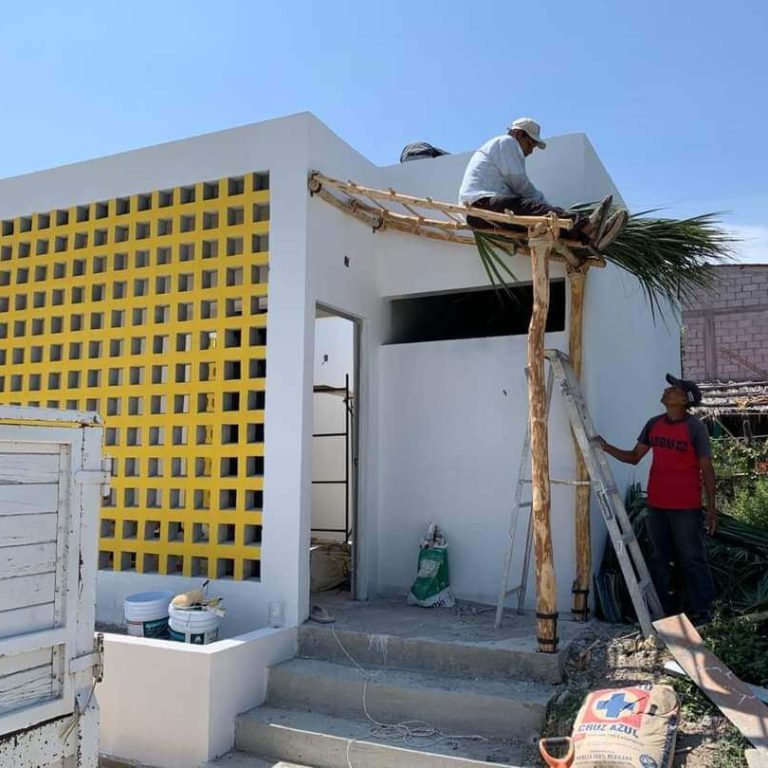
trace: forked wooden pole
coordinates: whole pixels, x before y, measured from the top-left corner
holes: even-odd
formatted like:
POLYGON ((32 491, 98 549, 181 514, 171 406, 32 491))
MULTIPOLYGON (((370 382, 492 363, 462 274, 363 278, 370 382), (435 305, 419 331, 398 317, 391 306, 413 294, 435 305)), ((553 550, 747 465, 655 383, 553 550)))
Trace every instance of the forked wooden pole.
MULTIPOLYGON (((572 613, 575 621, 584 621, 588 620, 588 597, 591 580, 592 561, 591 556, 591 533, 589 507, 591 489, 589 485, 577 484, 575 492, 575 516, 576 577, 572 589, 573 594, 572 613)), ((569 336, 568 348, 570 361, 576 375, 580 380, 582 369, 584 298, 587 273, 587 265, 579 269, 568 269, 568 281, 570 289, 569 336)), ((576 460, 576 476, 580 483, 589 480, 589 475, 577 442, 574 436, 573 442, 576 460)))
POLYGON ((528 336, 528 366, 529 414, 531 429, 532 489, 532 507, 537 597, 536 606, 538 651, 554 654, 557 650, 557 610, 556 587, 550 519, 550 482, 548 444, 548 422, 545 371, 545 333, 549 304, 549 257, 558 231, 553 221, 530 228, 529 237, 533 276, 533 307, 528 336))

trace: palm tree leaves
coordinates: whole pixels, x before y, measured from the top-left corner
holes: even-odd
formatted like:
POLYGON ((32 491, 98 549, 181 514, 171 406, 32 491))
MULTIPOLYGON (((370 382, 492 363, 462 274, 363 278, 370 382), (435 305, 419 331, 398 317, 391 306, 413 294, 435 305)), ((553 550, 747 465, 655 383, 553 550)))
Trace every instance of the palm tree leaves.
POLYGON ((511 293, 509 289, 509 281, 517 282, 517 278, 511 269, 508 260, 516 254, 517 246, 514 241, 495 234, 491 234, 475 230, 474 235, 478 254, 491 284, 498 289, 502 290, 511 298, 511 293))
MULTIPOLYGON (((666 308, 678 306, 681 300, 712 288, 714 276, 711 266, 730 260, 733 255, 732 248, 738 239, 720 226, 718 213, 708 213, 685 219, 677 219, 652 216, 657 210, 649 210, 632 215, 623 231, 601 255, 609 262, 623 269, 637 279, 654 316, 663 315, 666 308)), ((498 234, 475 231, 474 235, 479 255, 492 284, 500 289, 507 285, 506 274, 513 277, 507 258, 516 252, 516 241, 498 234)), ((590 214, 596 203, 575 205, 569 210, 575 213, 590 214)))

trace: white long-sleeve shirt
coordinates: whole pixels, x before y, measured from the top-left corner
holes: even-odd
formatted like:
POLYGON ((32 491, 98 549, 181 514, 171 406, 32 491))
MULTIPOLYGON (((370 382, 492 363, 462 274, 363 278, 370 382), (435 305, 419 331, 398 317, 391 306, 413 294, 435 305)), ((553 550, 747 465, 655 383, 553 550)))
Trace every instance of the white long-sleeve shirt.
POLYGON ((459 203, 474 202, 482 198, 497 195, 510 195, 527 198, 546 203, 544 196, 530 181, 526 172, 525 157, 517 140, 510 135, 502 135, 489 140, 473 154, 466 168, 459 193, 459 203))

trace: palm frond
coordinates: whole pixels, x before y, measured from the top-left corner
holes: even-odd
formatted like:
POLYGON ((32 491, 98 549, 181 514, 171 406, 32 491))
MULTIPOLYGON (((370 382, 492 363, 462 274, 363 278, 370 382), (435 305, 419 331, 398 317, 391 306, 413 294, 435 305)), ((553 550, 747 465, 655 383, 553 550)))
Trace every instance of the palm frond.
MULTIPOLYGON (((677 307, 681 300, 703 291, 712 290, 714 277, 711 266, 733 259, 733 246, 739 239, 721 227, 719 220, 721 213, 708 213, 685 219, 677 219, 654 216, 659 210, 650 210, 632 215, 623 231, 602 255, 609 262, 623 269, 637 279, 654 316, 664 316, 665 309, 677 307)), ((494 286, 504 289, 507 284, 501 273, 511 273, 503 257, 514 254, 516 247, 515 241, 499 235, 475 231, 474 235, 479 253, 494 286)), ((595 203, 585 203, 572 207, 570 211, 587 214, 594 208, 595 203)))
POLYGON ((509 298, 516 299, 508 286, 510 282, 517 282, 517 278, 505 258, 513 257, 517 251, 514 241, 495 235, 484 233, 480 231, 474 231, 474 237, 479 256, 491 284, 498 290, 502 290, 509 298))
POLYGON ((654 315, 658 312, 663 315, 666 306, 676 307, 680 301, 702 291, 712 290, 714 278, 713 266, 727 261, 733 257, 732 247, 737 239, 719 226, 718 213, 708 213, 682 220, 636 215, 631 216, 625 228, 603 254, 607 261, 620 267, 634 276, 639 282, 654 315))

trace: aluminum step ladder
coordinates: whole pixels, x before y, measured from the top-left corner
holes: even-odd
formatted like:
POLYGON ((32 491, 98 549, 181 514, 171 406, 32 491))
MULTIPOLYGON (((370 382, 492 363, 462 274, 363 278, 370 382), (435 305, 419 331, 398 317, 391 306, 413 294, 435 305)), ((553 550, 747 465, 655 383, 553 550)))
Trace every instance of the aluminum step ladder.
MULTIPOLYGON (((547 413, 551 402, 552 382, 554 377, 565 403, 574 436, 581 451, 595 493, 643 634, 647 637, 654 635, 652 620, 663 615, 663 610, 629 518, 605 454, 595 438, 597 434, 586 406, 579 382, 566 355, 558 350, 547 350, 545 354, 549 364, 547 387, 547 413)), ((525 477, 530 465, 530 427, 526 428, 510 531, 509 546, 506 554, 496 614, 496 626, 500 628, 506 599, 512 592, 517 594, 518 613, 524 605, 532 544, 532 502, 522 502, 522 488, 531 481, 525 477), (520 510, 526 507, 530 508, 522 575, 519 585, 509 590, 508 586, 520 510)), ((580 481, 551 481, 576 486, 580 481)))

